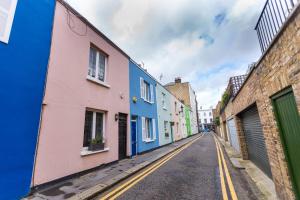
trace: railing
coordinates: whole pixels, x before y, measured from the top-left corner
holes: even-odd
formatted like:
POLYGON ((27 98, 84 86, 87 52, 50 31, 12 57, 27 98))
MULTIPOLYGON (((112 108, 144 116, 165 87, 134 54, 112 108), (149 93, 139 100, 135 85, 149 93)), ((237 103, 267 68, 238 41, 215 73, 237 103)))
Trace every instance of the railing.
POLYGON ((255 27, 255 29, 257 32, 258 37, 260 46, 263 53, 267 48, 268 48, 273 39, 280 29, 286 20, 290 13, 297 4, 299 0, 267 0, 264 6, 261 14, 255 27))

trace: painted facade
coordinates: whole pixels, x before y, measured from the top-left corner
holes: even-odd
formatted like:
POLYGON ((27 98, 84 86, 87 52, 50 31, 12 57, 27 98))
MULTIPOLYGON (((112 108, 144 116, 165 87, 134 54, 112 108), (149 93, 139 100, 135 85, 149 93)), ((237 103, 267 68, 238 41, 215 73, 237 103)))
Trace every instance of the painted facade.
POLYGON ((181 103, 175 96, 171 96, 172 114, 172 121, 174 122, 172 127, 173 129, 174 141, 178 141, 179 140, 187 137, 186 123, 184 111, 184 104, 181 103))
POLYGON ((192 134, 194 134, 198 133, 199 129, 198 131, 198 125, 197 104, 196 96, 195 92, 192 88, 190 84, 189 85, 189 89, 190 105, 190 114, 191 126, 191 130, 192 134))
POLYGON ((172 82, 165 85, 166 89, 172 93, 173 95, 187 106, 189 107, 189 108, 190 114, 189 112, 190 122, 191 134, 195 134, 199 132, 198 121, 197 104, 196 95, 189 82, 183 82, 182 83, 181 78, 175 78, 175 82, 172 82))
POLYGON ((120 159, 120 148, 125 148, 125 155, 130 155, 130 144, 129 139, 124 145, 120 146, 119 133, 121 116, 125 116, 124 122, 127 126, 122 126, 123 137, 130 138, 129 125, 129 116, 126 120, 126 114, 129 115, 129 57, 88 22, 69 6, 57 0, 55 14, 51 50, 45 94, 44 98, 39 137, 39 144, 36 157, 36 163, 33 184, 35 186, 86 170, 120 159), (68 24, 72 20, 72 27, 68 24))
POLYGON ((0 149, 2 153, 0 171, 0 199, 11 200, 19 199, 27 194, 30 190, 30 186, 34 162, 35 149, 37 141, 38 131, 47 66, 49 56, 52 25, 55 4, 55 0, 42 0, 38 1, 32 0, 23 1, 19 0, 13 0, 9 1, 0 1, 1 18, 0 29, 0 82, 1 88, 0 97, 2 106, 0 119, 1 129, 1 145, 0 149))
POLYGON ((172 116, 171 96, 170 92, 161 85, 157 84, 156 88, 157 100, 157 106, 158 120, 159 140, 159 144, 160 146, 168 144, 174 141, 173 130, 171 127, 173 121, 172 116))
POLYGON ((137 65, 134 61, 130 61, 129 68, 130 90, 130 104, 131 126, 131 155, 135 155, 139 153, 153 149, 158 147, 159 145, 157 114, 156 89, 157 82, 143 69, 137 65))
POLYGON ((184 111, 185 109, 185 116, 186 124, 187 136, 191 136, 192 135, 191 120, 191 116, 190 118, 191 114, 190 107, 186 106, 185 105, 184 111))

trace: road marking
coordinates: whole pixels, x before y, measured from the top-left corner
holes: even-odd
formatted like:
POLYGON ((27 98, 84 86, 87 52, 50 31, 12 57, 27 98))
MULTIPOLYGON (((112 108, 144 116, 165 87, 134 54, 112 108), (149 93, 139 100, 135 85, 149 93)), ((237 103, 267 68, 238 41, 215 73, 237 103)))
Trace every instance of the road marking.
POLYGON ((231 194, 232 200, 236 200, 238 199, 233 185, 232 181, 227 165, 224 157, 222 148, 221 147, 219 142, 217 141, 219 147, 220 153, 221 151, 221 156, 224 166, 226 177, 229 187, 230 192, 231 194))
POLYGON ((222 192, 223 200, 228 200, 228 197, 225 183, 225 179, 223 174, 223 170, 222 167, 223 169, 222 163, 220 158, 220 154, 217 143, 215 138, 214 138, 216 146, 218 160, 219 170, 221 182, 221 186, 222 192))
POLYGON ((159 161, 148 169, 137 176, 134 177, 115 189, 100 199, 103 200, 110 199, 114 199, 116 198, 128 190, 143 179, 150 174, 156 170, 172 158, 188 147, 203 136, 202 134, 201 136, 193 140, 176 150, 165 158, 159 161))
MULTIPOLYGON (((214 137, 214 138, 216 145, 218 153, 218 157, 220 153, 221 154, 222 164, 223 164, 226 177, 226 178, 228 185, 229 189, 232 199, 233 200, 238 200, 232 181, 227 165, 224 157, 223 151, 218 140, 217 140, 215 136, 214 137)), ((223 172, 222 173, 223 175, 223 172)), ((227 191, 226 192, 227 194, 227 191)))

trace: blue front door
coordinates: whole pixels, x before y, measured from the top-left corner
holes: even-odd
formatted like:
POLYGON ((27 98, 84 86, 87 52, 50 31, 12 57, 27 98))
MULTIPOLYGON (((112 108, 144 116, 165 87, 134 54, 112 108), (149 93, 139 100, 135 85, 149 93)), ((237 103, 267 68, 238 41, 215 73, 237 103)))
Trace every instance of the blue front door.
POLYGON ((132 156, 136 155, 137 153, 137 148, 136 150, 137 144, 137 133, 136 135, 137 125, 136 127, 137 123, 136 120, 132 120, 131 123, 131 136, 132 156))

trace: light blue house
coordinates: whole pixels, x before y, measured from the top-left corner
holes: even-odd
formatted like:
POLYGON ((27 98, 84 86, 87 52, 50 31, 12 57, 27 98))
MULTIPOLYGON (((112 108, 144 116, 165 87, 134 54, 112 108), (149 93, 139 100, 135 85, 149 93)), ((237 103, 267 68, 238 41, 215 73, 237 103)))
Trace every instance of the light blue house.
POLYGON ((149 75, 145 70, 138 66, 134 61, 130 61, 129 67, 130 89, 130 103, 131 125, 131 153, 133 156, 139 153, 147 151, 159 147, 158 136, 157 115, 156 92, 156 88, 157 84, 156 80, 149 75))
POLYGON ((52 27, 55 3, 55 0, 5 0, 7 1, 0 0, 0 102, 1 106, 0 125, 1 144, 0 147, 1 157, 0 174, 0 199, 7 200, 14 200, 19 199, 27 194, 30 190, 33 169, 34 165, 35 149, 37 141, 39 124, 46 73, 50 49, 52 27))
POLYGON ((161 85, 157 84, 156 90, 157 98, 157 105, 158 121, 159 141, 159 146, 162 146, 173 142, 174 140, 174 132, 173 128, 174 124, 173 120, 171 102, 171 93, 161 85))

